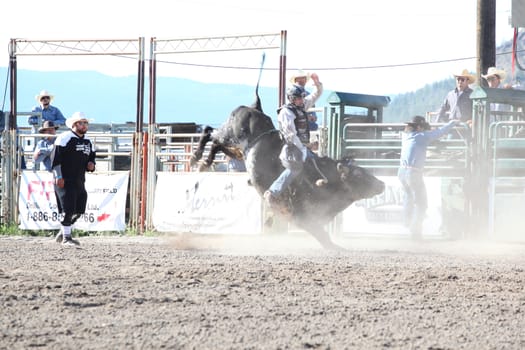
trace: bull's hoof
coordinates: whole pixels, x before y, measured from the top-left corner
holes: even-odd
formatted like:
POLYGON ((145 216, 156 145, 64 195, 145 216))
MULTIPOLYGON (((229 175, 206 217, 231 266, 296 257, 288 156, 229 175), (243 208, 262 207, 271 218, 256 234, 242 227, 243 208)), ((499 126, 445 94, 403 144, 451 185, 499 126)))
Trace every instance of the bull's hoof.
POLYGON ((330 241, 331 242, 323 242, 322 244, 323 248, 332 252, 345 252, 349 251, 347 249, 336 244, 330 241))
POLYGON ((288 220, 292 218, 292 213, 290 209, 286 207, 280 207, 282 208, 278 208, 277 211, 279 215, 288 220))
POLYGON ((196 165, 198 161, 198 160, 195 156, 191 156, 190 161, 190 166, 192 166, 192 167, 196 165))
POLYGON ((263 197, 265 201, 272 210, 275 213, 287 219, 291 218, 292 216, 291 208, 281 199, 275 196, 272 192, 268 190, 263 195, 263 197))
POLYGON ((291 209, 285 206, 275 205, 271 205, 269 206, 271 211, 274 215, 277 215, 287 220, 291 220, 292 218, 292 214, 291 209))
POLYGON ((206 172, 210 170, 210 166, 205 162, 201 162, 198 169, 199 172, 206 172))
POLYGON ((203 153, 202 151, 198 150, 196 150, 192 155, 190 158, 190 164, 191 166, 195 166, 202 157, 203 153))
POLYGON ((273 216, 269 216, 264 222, 264 227, 269 228, 271 228, 273 226, 274 222, 273 216))

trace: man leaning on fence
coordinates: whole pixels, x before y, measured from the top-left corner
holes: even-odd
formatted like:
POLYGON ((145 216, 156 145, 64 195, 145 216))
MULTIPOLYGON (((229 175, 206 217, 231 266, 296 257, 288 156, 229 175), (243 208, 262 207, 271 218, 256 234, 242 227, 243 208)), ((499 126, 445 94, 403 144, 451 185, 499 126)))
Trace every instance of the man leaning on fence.
MULTIPOLYGON (((472 117, 472 101, 469 97, 473 91, 469 85, 476 82, 476 76, 470 73, 467 69, 464 69, 460 72, 453 74, 456 82, 456 87, 452 90, 448 92, 442 104, 438 113, 437 122, 441 123, 445 123, 452 120, 457 120, 468 125, 471 123, 472 117)), ((449 136, 449 138, 456 139, 461 139, 470 140, 470 133, 458 129, 453 131, 449 136)))
POLYGON ((49 135, 39 140, 35 147, 33 158, 35 166, 34 170, 41 170, 41 163, 46 171, 51 171, 52 165, 51 155, 54 148, 54 142, 56 138, 56 131, 59 127, 55 125, 52 121, 45 121, 42 127, 38 129, 38 134, 44 134, 49 135))

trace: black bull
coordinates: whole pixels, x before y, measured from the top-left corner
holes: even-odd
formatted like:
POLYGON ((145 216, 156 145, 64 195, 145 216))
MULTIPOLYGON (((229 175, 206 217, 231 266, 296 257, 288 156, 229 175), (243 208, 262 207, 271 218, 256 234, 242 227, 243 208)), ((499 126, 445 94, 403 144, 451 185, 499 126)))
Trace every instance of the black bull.
MULTIPOLYGON (((348 159, 334 160, 328 157, 316 157, 315 162, 308 160, 300 176, 290 186, 285 195, 291 213, 289 219, 315 237, 323 247, 330 249, 340 248, 333 243, 324 227, 336 215, 357 200, 372 197, 384 191, 384 183, 364 169, 355 165, 348 159)), ((253 107, 241 106, 234 110, 225 124, 215 131, 209 126, 203 132, 199 145, 192 158, 193 165, 200 160, 206 143, 212 140, 212 144, 208 158, 202 163, 200 169, 204 170, 212 164, 216 154, 221 151, 231 157, 242 159, 244 153, 250 182, 261 196, 284 169, 279 158, 283 142, 280 133, 276 130, 270 117, 263 113, 257 95, 257 102, 253 107)))

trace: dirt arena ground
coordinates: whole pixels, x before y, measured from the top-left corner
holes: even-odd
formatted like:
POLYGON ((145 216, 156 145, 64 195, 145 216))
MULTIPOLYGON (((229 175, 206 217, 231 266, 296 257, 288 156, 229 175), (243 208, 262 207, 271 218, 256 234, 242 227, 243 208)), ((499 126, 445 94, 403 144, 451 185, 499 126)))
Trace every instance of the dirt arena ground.
POLYGON ((208 237, 196 236, 126 237, 84 237, 80 249, 61 247, 50 238, 20 237, 0 237, 0 349, 48 348, 53 349, 248 349, 520 349, 525 348, 525 245, 488 241, 479 242, 434 240, 414 242, 407 239, 349 238, 339 241, 349 252, 331 253, 322 250, 309 235, 293 234, 288 235, 208 237))

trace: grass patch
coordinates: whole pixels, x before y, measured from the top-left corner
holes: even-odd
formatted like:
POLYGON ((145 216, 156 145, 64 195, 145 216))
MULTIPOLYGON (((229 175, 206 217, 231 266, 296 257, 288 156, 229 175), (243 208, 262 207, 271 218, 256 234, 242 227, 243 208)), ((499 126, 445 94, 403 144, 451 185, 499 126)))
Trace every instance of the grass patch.
MULTIPOLYGON (((22 236, 45 237, 53 237, 58 231, 57 229, 51 230, 24 230, 20 229, 17 225, 12 225, 2 224, 0 227, 0 236, 22 236)), ((154 236, 159 235, 155 232, 151 231, 147 231, 141 234, 136 230, 127 228, 125 231, 92 231, 74 230, 73 235, 78 237, 95 236, 154 236)))
MULTIPOLYGON (((42 237, 54 237, 57 233, 59 229, 51 230, 24 230, 20 229, 17 225, 0 225, 0 236, 19 236, 42 237)), ((81 237, 94 236, 141 236, 134 230, 127 229, 126 231, 93 231, 73 230, 73 236, 81 237)), ((150 232, 142 234, 145 236, 154 236, 155 234, 150 232)))

